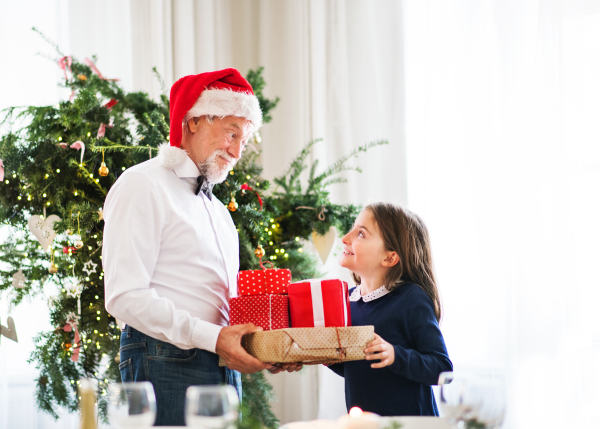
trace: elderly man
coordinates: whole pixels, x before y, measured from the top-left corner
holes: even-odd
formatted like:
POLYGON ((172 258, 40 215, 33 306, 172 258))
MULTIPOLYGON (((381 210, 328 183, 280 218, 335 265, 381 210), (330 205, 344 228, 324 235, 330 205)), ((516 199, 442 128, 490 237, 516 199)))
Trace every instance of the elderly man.
POLYGON ((214 184, 222 182, 240 157, 249 138, 262 124, 261 109, 250 85, 235 68, 183 77, 173 85, 170 97, 170 145, 162 145, 157 157, 128 169, 112 187, 106 199, 103 256, 107 311, 126 325, 122 329, 119 367, 123 381, 151 381, 154 387, 158 404, 157 425, 183 425, 185 391, 189 385, 229 383, 241 392, 240 371, 248 374, 271 367, 273 373, 279 371, 247 354, 240 344, 242 335, 259 330, 253 324, 229 326, 229 296, 235 293, 237 273, 239 269, 239 248, 237 232, 227 209, 211 192, 214 184), (218 356, 223 357, 229 368, 218 367, 218 356))

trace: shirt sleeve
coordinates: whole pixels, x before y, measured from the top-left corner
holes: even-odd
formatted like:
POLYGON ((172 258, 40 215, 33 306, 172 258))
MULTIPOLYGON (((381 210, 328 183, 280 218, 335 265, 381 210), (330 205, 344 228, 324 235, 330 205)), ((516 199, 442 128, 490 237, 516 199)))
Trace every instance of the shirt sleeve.
POLYGON ((102 259, 105 276, 105 305, 108 312, 115 317, 143 333, 156 339, 168 342, 182 349, 201 348, 214 353, 218 336, 222 327, 192 316, 185 310, 177 309, 172 301, 164 297, 160 297, 150 285, 160 250, 161 236, 165 220, 165 210, 162 204, 161 189, 149 178, 145 174, 137 172, 127 172, 122 175, 112 187, 106 199, 104 210, 105 221, 103 242, 102 259))
POLYGON ((452 371, 453 365, 449 358, 445 343, 437 321, 431 299, 420 288, 410 293, 402 312, 403 323, 408 325, 409 338, 412 348, 406 348, 398 345, 394 345, 395 358, 390 370, 411 380, 426 385, 437 385, 440 372, 452 371))

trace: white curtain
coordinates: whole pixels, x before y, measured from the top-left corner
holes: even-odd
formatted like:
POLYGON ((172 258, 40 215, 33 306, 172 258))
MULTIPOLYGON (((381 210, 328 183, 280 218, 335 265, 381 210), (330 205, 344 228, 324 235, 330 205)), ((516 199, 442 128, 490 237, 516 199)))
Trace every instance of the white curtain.
POLYGON ((480 1, 422 0, 405 2, 406 111, 409 206, 423 217, 430 230, 446 313, 443 328, 451 357, 459 370, 483 366, 503 368, 508 380, 509 405, 506 428, 598 427, 599 377, 596 369, 600 356, 600 330, 597 323, 599 242, 600 130, 597 125, 600 114, 600 2, 571 0, 560 1, 522 0, 480 1))

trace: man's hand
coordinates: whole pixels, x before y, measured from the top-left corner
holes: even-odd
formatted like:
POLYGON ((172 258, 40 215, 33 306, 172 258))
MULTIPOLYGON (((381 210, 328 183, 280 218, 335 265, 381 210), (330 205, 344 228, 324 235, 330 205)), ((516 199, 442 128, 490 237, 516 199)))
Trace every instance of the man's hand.
POLYGON ((395 354, 393 346, 384 340, 379 336, 379 335, 375 334, 375 339, 367 345, 367 347, 364 351, 367 356, 366 357, 367 360, 373 360, 380 359, 382 362, 371 364, 371 368, 382 368, 390 365, 394 362, 395 354))
POLYGON ((263 363, 247 353, 241 345, 241 339, 244 334, 252 333, 258 331, 262 331, 262 327, 257 327, 251 323, 231 326, 222 328, 217 339, 216 352, 220 357, 222 357, 229 368, 248 374, 254 373, 261 370, 272 367, 272 363, 263 363))
POLYGON ((281 364, 277 364, 273 365, 269 368, 268 369, 271 374, 277 374, 283 371, 294 372, 299 371, 302 369, 303 365, 302 363, 283 363, 281 364))

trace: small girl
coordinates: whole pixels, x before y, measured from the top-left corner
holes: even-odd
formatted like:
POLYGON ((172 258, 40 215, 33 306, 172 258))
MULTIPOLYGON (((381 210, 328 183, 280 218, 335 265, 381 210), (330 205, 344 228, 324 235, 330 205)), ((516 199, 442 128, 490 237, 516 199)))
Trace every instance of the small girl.
POLYGON ((438 410, 431 386, 437 384, 439 373, 453 369, 438 323, 441 318, 441 304, 434 274, 428 232, 421 219, 409 211, 388 203, 376 203, 368 206, 359 214, 351 231, 343 237, 344 251, 339 263, 350 270, 357 286, 350 290, 352 326, 374 325, 375 339, 365 348, 366 360, 354 361, 331 365, 332 370, 345 378, 345 393, 347 409, 356 406, 383 416, 413 415, 438 416, 438 410))

